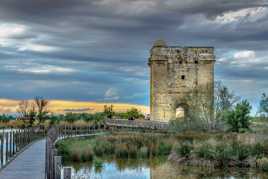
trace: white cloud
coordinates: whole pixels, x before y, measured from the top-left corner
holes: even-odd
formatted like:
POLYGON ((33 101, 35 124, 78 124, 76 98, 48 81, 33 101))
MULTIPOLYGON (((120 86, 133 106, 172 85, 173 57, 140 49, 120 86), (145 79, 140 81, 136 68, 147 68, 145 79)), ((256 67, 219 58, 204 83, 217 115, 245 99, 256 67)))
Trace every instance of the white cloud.
POLYGON ((19 36, 25 34, 26 34, 27 30, 26 26, 18 24, 4 23, 0 23, 0 47, 5 47, 16 46, 16 39, 13 38, 19 36))
POLYGON ((25 33, 27 28, 25 26, 17 24, 11 24, 3 23, 5 24, 0 24, 0 39, 5 39, 10 38, 15 36, 24 34, 25 33))
POLYGON ((216 63, 221 64, 228 64, 229 61, 228 60, 226 57, 222 57, 218 59, 217 58, 216 63))
POLYGON ((140 76, 145 76, 147 72, 148 69, 144 67, 145 68, 143 68, 139 66, 128 66, 130 67, 124 66, 120 66, 119 69, 120 71, 128 73, 133 75, 140 76))
POLYGON ((28 64, 24 65, 19 65, 21 66, 15 65, 7 65, 6 64, 5 69, 12 71, 14 71, 22 73, 42 74, 59 73, 66 74, 75 72, 77 70, 75 70, 71 68, 62 67, 53 65, 49 65, 33 64, 30 65, 28 64))
POLYGON ((231 23, 244 21, 249 22, 254 22, 267 16, 268 14, 268 8, 264 7, 256 7, 252 8, 247 8, 236 11, 230 11, 226 12, 221 15, 220 15, 215 18, 215 22, 219 23, 220 24, 226 24, 231 23))
POLYGON ((42 52, 46 53, 44 52, 52 52, 60 50, 60 48, 52 46, 43 45, 31 43, 27 43, 23 45, 22 45, 19 47, 18 48, 19 51, 29 51, 42 52))
POLYGON ((256 56, 255 51, 249 50, 242 50, 244 51, 239 51, 235 53, 234 54, 234 58, 238 60, 243 59, 250 59, 252 60, 256 58, 256 56))
POLYGON ((105 93, 104 96, 106 101, 107 100, 118 100, 120 98, 118 93, 117 89, 113 88, 109 88, 105 93))
POLYGON ((58 47, 51 46, 35 43, 34 44, 33 39, 26 39, 28 40, 22 39, 16 39, 16 37, 25 35, 25 34, 29 33, 29 29, 26 26, 18 24, 4 23, 0 24, 0 46, 5 47, 14 47, 19 51, 27 51, 42 52, 46 53, 47 52, 59 51, 61 49, 58 47))

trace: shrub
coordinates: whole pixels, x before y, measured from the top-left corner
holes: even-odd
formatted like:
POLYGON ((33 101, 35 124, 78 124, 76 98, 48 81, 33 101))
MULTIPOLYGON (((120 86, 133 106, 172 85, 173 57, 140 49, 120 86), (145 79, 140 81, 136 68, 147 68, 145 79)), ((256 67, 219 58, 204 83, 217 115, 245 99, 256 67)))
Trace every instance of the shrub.
POLYGON ((94 153, 98 156, 103 156, 105 154, 113 154, 114 152, 114 146, 109 142, 105 140, 99 140, 101 141, 96 141, 94 145, 93 143, 94 147, 94 153))
POLYGON ((239 143, 236 142, 232 144, 232 148, 233 152, 236 156, 237 159, 241 161, 249 157, 251 153, 251 146, 239 144, 239 143))
POLYGON ((157 154, 160 155, 166 155, 170 154, 171 148, 172 150, 172 145, 168 143, 162 142, 158 145, 157 154))
POLYGON ((178 155, 184 157, 189 157, 193 148, 192 145, 187 142, 183 142, 185 143, 177 144, 175 146, 175 150, 178 155))
POLYGON ((82 152, 81 157, 81 161, 84 162, 89 161, 93 161, 94 155, 94 153, 92 149, 91 148, 87 148, 86 150, 82 152))
POLYGON ((260 159, 257 159, 256 164, 257 162, 257 167, 263 171, 268 172, 268 158, 264 157, 260 159))
POLYGON ((80 149, 78 148, 76 149, 74 149, 70 151, 70 157, 71 161, 78 162, 82 161, 81 160, 81 156, 82 154, 80 149))
POLYGON ((265 149, 263 145, 259 143, 258 143, 252 147, 251 150, 251 154, 252 156, 256 156, 258 158, 263 156, 264 154, 265 149))
POLYGON ((204 144, 202 145, 195 150, 196 153, 198 157, 210 160, 215 158, 215 151, 212 145, 208 144, 204 144))
POLYGON ((58 152, 63 158, 64 161, 68 161, 69 159, 70 154, 69 150, 65 147, 64 142, 60 142, 56 143, 56 145, 58 152))
POLYGON ((99 159, 95 159, 94 162, 95 172, 97 173, 101 173, 101 172, 103 165, 103 161, 99 159))
POLYGON ((149 155, 148 148, 146 147, 141 147, 138 152, 138 156, 142 158, 147 158, 149 155))
POLYGON ((223 144, 219 144, 221 145, 217 145, 215 149, 215 160, 217 160, 221 166, 226 166, 231 159, 232 161, 235 157, 235 154, 231 146, 229 145, 223 144))
POLYGON ((138 152, 138 150, 137 146, 133 145, 129 145, 128 148, 128 152, 127 150, 128 154, 128 157, 133 158, 137 158, 138 152))
POLYGON ((116 157, 121 158, 127 158, 128 156, 128 149, 126 144, 117 144, 115 147, 115 153, 116 157))
POLYGON ((230 130, 234 132, 239 132, 244 131, 247 129, 249 129, 250 121, 250 116, 249 116, 251 108, 252 108, 248 101, 246 100, 241 101, 243 102, 238 103, 235 107, 235 109, 227 112, 226 115, 226 121, 229 126, 230 126, 230 130))

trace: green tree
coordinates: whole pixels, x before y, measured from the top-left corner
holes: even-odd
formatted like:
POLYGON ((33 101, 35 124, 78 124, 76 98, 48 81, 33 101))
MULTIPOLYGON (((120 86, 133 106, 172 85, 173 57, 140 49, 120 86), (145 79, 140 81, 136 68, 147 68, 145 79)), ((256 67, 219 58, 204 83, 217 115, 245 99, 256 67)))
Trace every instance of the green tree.
POLYGON ((258 113, 259 112, 261 116, 264 116, 266 118, 268 115, 268 97, 264 92, 261 97, 260 103, 259 105, 259 109, 258 113))
POLYGON ((74 115, 76 114, 74 114, 70 112, 70 113, 65 114, 64 119, 66 121, 70 123, 74 123, 75 120, 77 120, 76 116, 74 115))
POLYGON ((107 118, 112 119, 112 118, 115 114, 113 110, 113 105, 107 106, 108 105, 104 105, 104 113, 107 118))
POLYGON ((220 121, 224 120, 225 113, 231 110, 234 106, 239 100, 239 98, 224 85, 220 82, 216 82, 215 84, 214 95, 214 105, 215 115, 215 119, 220 121))
POLYGON ((131 109, 126 112, 127 119, 132 120, 142 118, 144 118, 144 115, 141 113, 140 112, 138 109, 134 108, 131 109))
POLYGON ((251 108, 252 108, 250 104, 247 100, 244 100, 236 104, 235 108, 227 112, 225 118, 227 123, 230 127, 230 130, 233 132, 238 132, 249 129, 250 125, 250 114, 251 108))

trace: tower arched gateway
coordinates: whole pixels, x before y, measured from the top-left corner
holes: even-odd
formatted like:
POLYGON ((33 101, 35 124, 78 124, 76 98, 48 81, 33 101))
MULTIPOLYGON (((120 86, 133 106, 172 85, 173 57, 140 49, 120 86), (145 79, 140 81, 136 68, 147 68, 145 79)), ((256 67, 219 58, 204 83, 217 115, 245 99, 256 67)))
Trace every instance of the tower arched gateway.
POLYGON ((190 107, 189 102, 187 97, 194 91, 205 93, 207 97, 207 101, 206 105, 211 109, 211 115, 213 112, 213 99, 214 77, 214 66, 215 60, 213 47, 187 47, 167 46, 165 42, 160 40, 155 42, 150 52, 151 52, 149 60, 150 72, 150 104, 151 118, 152 120, 167 121, 187 116, 190 107))

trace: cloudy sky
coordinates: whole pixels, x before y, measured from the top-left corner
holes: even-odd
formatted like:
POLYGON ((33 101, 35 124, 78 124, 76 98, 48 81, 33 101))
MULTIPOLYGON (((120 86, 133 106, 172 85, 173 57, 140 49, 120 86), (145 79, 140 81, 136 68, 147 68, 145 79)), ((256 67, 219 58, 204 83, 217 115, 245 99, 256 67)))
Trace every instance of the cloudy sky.
POLYGON ((192 46, 215 46, 217 60, 215 74, 216 80, 220 80, 242 97, 248 99, 255 105, 263 91, 268 93, 268 84, 267 80, 268 70, 268 0, 262 0, 216 0, 95 0, 0 0, 0 98, 11 98, 16 99, 31 98, 37 95, 52 99, 62 99, 125 102, 149 105, 149 78, 147 62, 149 54, 149 50, 156 39, 165 39, 169 45, 192 46))

